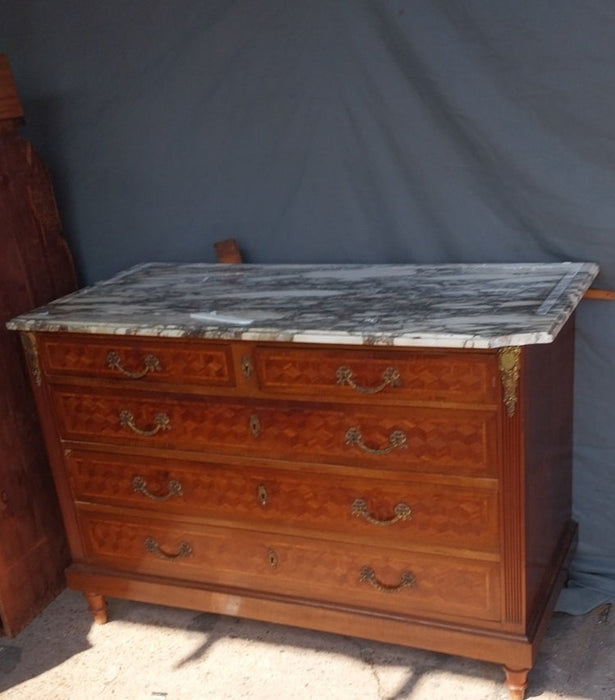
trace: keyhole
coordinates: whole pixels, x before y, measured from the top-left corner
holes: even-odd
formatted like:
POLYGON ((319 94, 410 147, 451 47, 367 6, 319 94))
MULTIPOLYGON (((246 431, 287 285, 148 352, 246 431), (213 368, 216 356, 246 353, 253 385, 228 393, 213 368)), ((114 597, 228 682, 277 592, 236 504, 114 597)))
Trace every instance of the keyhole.
POLYGON ((262 485, 259 485, 257 490, 258 494, 258 499, 261 505, 263 506, 267 505, 268 496, 267 493, 265 486, 261 484, 262 485))
POLYGON ((248 356, 244 355, 241 359, 241 369, 244 376, 248 380, 251 376, 253 371, 252 362, 248 356))
POLYGON ((277 568, 278 562, 278 558, 276 552, 272 549, 268 549, 267 551, 267 555, 268 561, 272 569, 273 568, 277 568))
POLYGON ((256 414, 251 414, 250 418, 249 423, 250 430, 253 436, 253 437, 257 438, 260 434, 261 431, 260 422, 256 414))

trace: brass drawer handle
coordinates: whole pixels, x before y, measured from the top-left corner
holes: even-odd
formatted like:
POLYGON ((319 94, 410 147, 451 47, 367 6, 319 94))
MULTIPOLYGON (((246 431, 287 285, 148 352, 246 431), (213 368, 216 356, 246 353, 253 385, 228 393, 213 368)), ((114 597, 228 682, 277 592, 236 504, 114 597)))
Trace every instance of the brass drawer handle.
POLYGON ((190 544, 186 542, 181 542, 177 553, 173 554, 168 554, 161 549, 160 546, 153 537, 147 536, 144 542, 146 551, 160 559, 167 561, 174 561, 181 558, 186 558, 192 555, 192 548, 190 544))
POLYGON ((415 583, 415 579, 412 573, 408 572, 403 572, 401 575, 399 584, 395 586, 389 586, 383 584, 377 580, 374 570, 368 566, 364 566, 360 572, 360 583, 367 583, 377 590, 384 593, 395 593, 400 591, 405 588, 414 587, 415 583))
POLYGON ((367 394, 374 394, 382 391, 388 386, 400 386, 401 380, 399 371, 392 367, 387 367, 382 374, 382 383, 374 387, 364 387, 357 384, 354 379, 352 370, 345 366, 340 366, 336 372, 337 383, 342 385, 346 384, 356 391, 367 394))
POLYGON ((127 411, 121 411, 119 417, 121 426, 130 428, 136 434, 146 437, 152 437, 162 430, 170 430, 171 426, 170 421, 167 415, 163 413, 158 413, 154 418, 154 427, 151 429, 142 429, 136 426, 133 413, 127 411))
POLYGON ((161 371, 161 366, 157 357, 151 354, 146 355, 144 359, 144 369, 137 372, 132 372, 122 367, 121 359, 118 353, 114 351, 110 351, 107 355, 107 363, 109 368, 116 369, 124 376, 133 379, 140 379, 150 372, 157 371, 161 371))
POLYGON ((152 493, 147 489, 147 481, 142 477, 138 475, 133 478, 133 488, 135 492, 140 493, 144 495, 152 500, 160 502, 166 501, 175 496, 182 495, 182 488, 181 483, 176 480, 170 480, 167 485, 168 490, 166 494, 159 496, 152 493))
POLYGON ((366 501, 363 499, 358 498, 353 501, 351 508, 352 515, 365 518, 369 522, 375 525, 384 526, 391 525, 399 521, 407 520, 411 518, 411 509, 406 503, 398 503, 394 509, 394 515, 392 518, 385 520, 375 518, 369 513, 366 501))
POLYGON ((389 437, 389 445, 384 448, 372 448, 366 445, 363 441, 362 435, 360 431, 357 427, 352 427, 347 430, 345 438, 347 445, 352 446, 356 445, 365 452, 376 455, 385 455, 397 448, 407 448, 407 439, 405 433, 399 430, 393 431, 389 437))

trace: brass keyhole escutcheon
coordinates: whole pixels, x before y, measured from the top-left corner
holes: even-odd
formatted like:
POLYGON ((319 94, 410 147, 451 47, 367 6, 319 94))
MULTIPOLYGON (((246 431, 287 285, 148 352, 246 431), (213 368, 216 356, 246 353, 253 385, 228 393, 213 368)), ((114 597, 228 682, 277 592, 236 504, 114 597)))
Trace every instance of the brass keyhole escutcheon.
POLYGON ((267 550, 267 557, 269 564, 273 570, 274 569, 277 568, 278 564, 278 558, 276 553, 274 549, 273 551, 271 548, 267 550))
POLYGON ((260 484, 257 489, 257 493, 259 502, 262 506, 267 506, 268 496, 265 486, 262 484, 260 484))
POLYGON ((247 380, 252 376, 253 371, 253 367, 252 362, 249 356, 245 355, 241 357, 241 369, 242 373, 247 380))
POLYGON ((249 428, 254 438, 258 438, 261 432, 261 427, 260 422, 256 414, 251 414, 249 421, 249 428))

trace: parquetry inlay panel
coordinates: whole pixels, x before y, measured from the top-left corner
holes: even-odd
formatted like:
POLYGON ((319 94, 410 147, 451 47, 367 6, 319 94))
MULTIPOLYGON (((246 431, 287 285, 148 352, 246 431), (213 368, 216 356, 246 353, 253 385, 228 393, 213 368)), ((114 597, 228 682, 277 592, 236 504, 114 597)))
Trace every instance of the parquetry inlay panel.
POLYGON ((429 472, 448 472, 486 475, 493 472, 495 464, 494 413, 483 411, 390 410, 386 412, 362 410, 347 406, 336 408, 327 405, 313 408, 300 404, 282 409, 273 404, 240 403, 224 399, 208 401, 188 399, 183 400, 133 395, 97 394, 58 389, 54 391, 54 400, 63 425, 63 436, 68 439, 116 441, 161 447, 237 454, 266 455, 273 458, 329 462, 349 462, 372 467, 414 469, 429 472), (163 413, 168 419, 169 427, 151 436, 142 435, 121 424, 120 415, 129 410, 137 427, 145 431, 155 429, 155 416, 163 413), (390 450, 387 454, 375 454, 369 450, 389 449, 391 436, 397 430, 405 435, 405 444, 390 450), (364 446, 348 443, 347 433, 354 427, 361 432, 364 446))

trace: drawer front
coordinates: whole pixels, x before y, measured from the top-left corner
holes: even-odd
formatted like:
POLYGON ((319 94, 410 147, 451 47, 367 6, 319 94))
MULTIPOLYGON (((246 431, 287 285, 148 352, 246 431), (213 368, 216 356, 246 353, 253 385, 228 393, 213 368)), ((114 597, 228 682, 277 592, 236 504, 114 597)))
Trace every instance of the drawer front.
POLYGON ((217 387, 232 387, 236 385, 230 344, 205 342, 191 343, 179 340, 124 338, 120 336, 105 336, 101 338, 70 335, 64 336, 52 336, 41 343, 40 356, 47 375, 67 375, 111 379, 118 382, 137 381, 146 385, 172 382, 217 387))
POLYGON ((293 348, 274 346, 255 346, 253 353, 259 387, 264 393, 281 396, 289 395, 328 396, 338 400, 361 400, 367 402, 392 401, 492 403, 497 402, 497 369, 494 355, 485 353, 418 351, 338 350, 293 348))
POLYGON ((141 457, 118 457, 110 454, 75 451, 66 456, 76 500, 147 509, 160 515, 171 514, 198 517, 221 523, 239 523, 257 528, 270 527, 299 529, 335 533, 395 546, 401 536, 407 547, 433 546, 491 551, 498 551, 497 491, 412 481, 386 481, 318 472, 276 469, 255 465, 249 467, 148 459, 141 457))
POLYGON ((461 617, 496 621, 499 617, 499 565, 494 562, 383 549, 378 547, 215 527, 201 527, 179 524, 168 526, 162 521, 126 519, 82 511, 80 518, 90 564, 119 570, 182 579, 272 594, 406 615, 427 614, 440 618, 461 617))
POLYGON ((205 451, 213 453, 268 457, 274 459, 313 461, 380 468, 477 475, 492 475, 496 462, 496 413, 488 411, 386 408, 363 409, 353 405, 348 406, 296 404, 254 404, 221 398, 208 400, 186 397, 174 400, 164 396, 127 394, 83 393, 79 389, 57 388, 52 393, 62 437, 66 439, 146 445, 163 448, 205 451))

